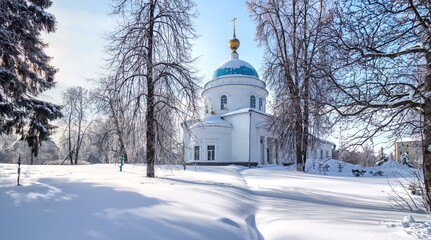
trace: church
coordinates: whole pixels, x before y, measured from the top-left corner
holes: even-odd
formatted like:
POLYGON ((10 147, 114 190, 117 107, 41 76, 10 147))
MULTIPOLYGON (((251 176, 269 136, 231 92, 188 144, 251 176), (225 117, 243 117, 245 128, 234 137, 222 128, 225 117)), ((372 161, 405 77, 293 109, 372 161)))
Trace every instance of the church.
MULTIPOLYGON (((259 79, 257 71, 247 62, 240 59, 237 50, 240 45, 234 31, 233 38, 228 42, 231 50, 230 59, 218 66, 214 72, 211 80, 205 84, 202 94, 204 102, 204 115, 203 119, 190 120, 183 122, 182 126, 184 130, 184 159, 187 164, 210 165, 220 165, 235 164, 249 166, 258 166, 270 164, 282 164, 294 162, 294 153, 288 154, 279 152, 277 145, 277 139, 269 128, 269 120, 270 116, 266 111, 268 93, 265 82, 259 79)), ((336 144, 319 139, 318 143, 308 149, 308 155, 310 159, 331 159, 336 144)))

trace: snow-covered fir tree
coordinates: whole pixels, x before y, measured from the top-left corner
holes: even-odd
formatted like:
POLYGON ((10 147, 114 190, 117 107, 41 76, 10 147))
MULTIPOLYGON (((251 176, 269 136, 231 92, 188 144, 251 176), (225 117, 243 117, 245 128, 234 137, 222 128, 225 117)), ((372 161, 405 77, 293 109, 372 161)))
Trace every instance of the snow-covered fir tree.
POLYGON ((54 76, 57 70, 49 64, 50 57, 45 54, 44 49, 47 45, 41 40, 41 31, 54 32, 56 23, 54 16, 44 11, 53 3, 49 0, 0 0, 0 133, 7 134, 14 132, 22 136, 22 139, 27 141, 34 155, 37 155, 41 141, 47 139, 54 127, 48 121, 58 118, 62 115, 59 107, 48 102, 42 101, 36 98, 38 94, 54 86, 54 76))

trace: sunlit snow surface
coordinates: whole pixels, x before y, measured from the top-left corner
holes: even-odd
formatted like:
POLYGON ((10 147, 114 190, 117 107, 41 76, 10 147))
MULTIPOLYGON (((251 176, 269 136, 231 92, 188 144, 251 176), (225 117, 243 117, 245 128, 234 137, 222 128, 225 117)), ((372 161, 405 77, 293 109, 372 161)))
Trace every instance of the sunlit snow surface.
POLYGON ((276 166, 250 169, 237 166, 215 167, 199 167, 189 166, 186 171, 179 167, 158 167, 155 179, 145 178, 146 166, 134 165, 125 165, 122 172, 114 165, 50 166, 22 166, 21 186, 15 186, 17 165, 0 164, 0 239, 129 239, 320 239, 392 239, 431 239, 430 217, 425 214, 408 212, 394 209, 389 200, 388 193, 392 190, 387 181, 396 184, 390 165, 384 167, 384 176, 374 176, 366 174, 362 177, 354 177, 349 166, 339 172, 337 162, 325 161, 332 166, 324 175, 308 164, 308 173, 300 173, 276 166))

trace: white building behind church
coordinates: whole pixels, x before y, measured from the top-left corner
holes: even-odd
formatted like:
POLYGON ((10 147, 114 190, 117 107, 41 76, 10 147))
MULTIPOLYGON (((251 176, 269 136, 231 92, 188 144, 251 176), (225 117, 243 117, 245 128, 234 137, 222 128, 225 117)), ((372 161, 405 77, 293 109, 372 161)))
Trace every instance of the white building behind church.
MULTIPOLYGON (((268 94, 265 83, 260 79, 256 70, 248 63, 240 59, 237 51, 240 41, 235 37, 228 42, 231 49, 231 59, 218 66, 211 80, 205 84, 202 96, 204 103, 205 114, 203 119, 187 121, 183 123, 184 133, 184 157, 186 162, 206 165, 231 164, 252 165, 281 164, 293 160, 294 156, 278 153, 277 140, 269 127, 269 119, 270 115, 266 113, 266 106, 268 94)), ((307 151, 309 158, 322 159, 331 158, 335 147, 333 143, 321 140, 307 151)))

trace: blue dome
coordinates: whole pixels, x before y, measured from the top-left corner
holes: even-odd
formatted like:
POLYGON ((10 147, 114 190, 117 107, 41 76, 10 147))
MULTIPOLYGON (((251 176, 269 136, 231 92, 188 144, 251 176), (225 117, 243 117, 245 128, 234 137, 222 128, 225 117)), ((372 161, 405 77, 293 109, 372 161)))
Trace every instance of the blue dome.
POLYGON ((259 77, 257 71, 248 63, 244 61, 237 59, 231 59, 220 65, 214 72, 212 80, 213 79, 214 79, 226 76, 234 75, 238 75, 252 77, 259 79, 259 77))

